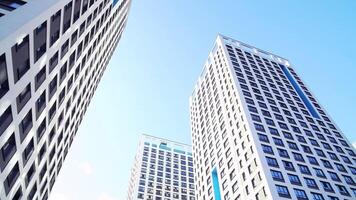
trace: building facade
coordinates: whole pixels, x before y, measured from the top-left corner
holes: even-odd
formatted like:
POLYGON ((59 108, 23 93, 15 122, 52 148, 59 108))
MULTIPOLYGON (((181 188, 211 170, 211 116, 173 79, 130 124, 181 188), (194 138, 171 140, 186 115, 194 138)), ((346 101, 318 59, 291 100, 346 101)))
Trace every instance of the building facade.
POLYGON ((219 35, 211 52, 190 98, 190 114, 195 175, 196 198, 200 200, 222 199, 237 200, 263 199, 324 200, 347 200, 356 199, 356 157, 355 150, 331 118, 309 90, 294 70, 289 61, 281 57, 224 36, 219 35))
POLYGON ((63 163, 87 108, 113 52, 121 36, 125 26, 131 1, 127 0, 116 1, 108 0, 34 0, 30 1, 15 0, 11 1, 0 1, 0 151, 0 181, 0 199, 4 200, 9 199, 43 200, 47 199, 63 163))
POLYGON ((170 200, 174 199, 185 200, 195 200, 194 185, 193 162, 192 157, 191 146, 169 140, 147 135, 142 135, 131 173, 128 192, 128 200, 135 200, 139 199, 150 200, 170 200))

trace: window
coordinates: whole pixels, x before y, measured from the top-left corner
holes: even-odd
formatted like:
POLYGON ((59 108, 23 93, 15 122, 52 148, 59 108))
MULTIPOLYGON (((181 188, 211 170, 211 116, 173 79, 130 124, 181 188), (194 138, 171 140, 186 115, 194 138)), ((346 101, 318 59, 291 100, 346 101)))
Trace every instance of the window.
POLYGON ((38 118, 44 109, 46 105, 46 91, 43 91, 43 92, 36 101, 36 117, 38 120, 38 118))
POLYGON ((65 33, 69 28, 71 24, 72 8, 72 2, 71 2, 67 4, 66 4, 64 8, 63 24, 63 28, 62 33, 65 33))
POLYGON ((268 137, 266 135, 258 133, 259 140, 265 142, 269 143, 268 137))
POLYGON ((65 56, 69 49, 69 38, 66 42, 65 41, 61 47, 61 58, 63 58, 65 56))
POLYGON ((18 163, 16 163, 7 176, 4 182, 4 186, 6 195, 7 195, 14 185, 18 178, 20 174, 19 166, 18 163))
POLYGON ((284 144, 282 140, 278 138, 273 137, 275 138, 273 138, 274 143, 278 146, 284 146, 284 144))
POLYGON ((278 167, 278 163, 276 159, 275 158, 267 157, 266 158, 267 162, 269 166, 274 167, 278 167))
POLYGON ((287 187, 278 185, 276 185, 277 192, 279 196, 284 197, 290 198, 290 194, 287 187))
POLYGON ((336 184, 336 186, 338 189, 340 193, 341 194, 346 196, 350 196, 350 195, 345 186, 336 184))
POLYGON ((304 178, 305 182, 309 188, 319 189, 318 188, 318 187, 314 179, 306 178, 304 178))
POLYGON ((37 129, 37 142, 38 144, 41 139, 46 130, 46 118, 44 118, 43 121, 42 121, 37 129))
POLYGON ((13 120, 11 106, 8 106, 6 110, 0 115, 0 135, 2 135, 10 124, 11 124, 13 120))
POLYGON ((282 173, 278 171, 272 170, 271 169, 271 173, 273 180, 284 182, 284 179, 282 173))
POLYGON ((322 186, 325 191, 334 192, 334 191, 330 183, 328 182, 320 181, 320 182, 322 186))
POLYGON ((46 51, 47 30, 47 21, 44 22, 34 30, 34 61, 37 62, 42 56, 46 51))
POLYGON ((274 154, 272 148, 270 146, 266 145, 263 145, 262 143, 262 148, 265 154, 266 153, 274 155, 272 154, 274 154))
POLYGON ((0 57, 0 98, 1 98, 6 94, 9 89, 8 77, 7 70, 6 59, 5 54, 2 54, 0 57))
POLYGON ((311 192, 313 193, 311 193, 313 198, 312 200, 325 200, 322 194, 316 193, 311 192))
POLYGON ((49 99, 51 99, 51 98, 57 90, 57 74, 51 81, 49 85, 49 99))
POLYGON ((301 185, 301 182, 298 176, 297 175, 289 174, 288 173, 288 177, 291 184, 297 185, 301 185))
POLYGON ((31 156, 34 151, 34 142, 33 138, 32 138, 25 148, 22 154, 22 156, 24 164, 26 164, 28 160, 29 160, 31 156))
POLYGON ((46 78, 46 66, 43 66, 39 72, 37 74, 35 78, 35 89, 37 90, 39 88, 46 78))
POLYGON ((52 15, 50 21, 50 46, 51 46, 59 39, 60 33, 61 15, 61 10, 58 10, 56 14, 52 15))
POLYGON ((49 73, 51 73, 56 66, 57 66, 59 58, 58 53, 58 51, 50 58, 49 63, 49 73))
POLYGON ((294 192, 298 200, 308 200, 308 198, 304 190, 296 189, 294 189, 294 192))
POLYGON ((303 165, 298 165, 301 173, 306 174, 311 174, 309 168, 307 166, 303 165))
POLYGON ((31 84, 29 83, 22 91, 17 97, 16 99, 17 103, 17 109, 18 113, 19 113, 29 100, 31 97, 31 84))
POLYGON ((287 151, 283 149, 277 148, 277 150, 280 156, 282 157, 289 158, 289 155, 287 151))
POLYGON ((0 156, 1 160, 0 161, 0 165, 1 171, 3 171, 14 154, 15 154, 16 150, 16 144, 15 137, 14 133, 13 133, 6 142, 1 148, 1 152, 0 156))
POLYGON ((19 123, 20 137, 21 142, 23 141, 29 132, 33 125, 32 116, 32 110, 29 110, 29 111, 22 120, 20 124, 19 123))
POLYGON ((13 65, 14 69, 13 68, 14 75, 14 79, 15 83, 23 77, 30 68, 29 51, 29 37, 27 34, 22 40, 22 41, 16 44, 11 48, 13 65))

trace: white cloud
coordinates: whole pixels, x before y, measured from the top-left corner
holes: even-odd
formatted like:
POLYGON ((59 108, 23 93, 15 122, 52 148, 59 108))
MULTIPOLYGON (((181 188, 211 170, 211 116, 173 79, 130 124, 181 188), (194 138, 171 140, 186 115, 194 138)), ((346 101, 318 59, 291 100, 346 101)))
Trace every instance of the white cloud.
POLYGON ((355 149, 356 149, 356 142, 355 140, 352 144, 355 149))
POLYGON ((70 199, 67 195, 60 193, 52 193, 50 197, 50 200, 70 200, 70 199))
POLYGON ((88 162, 83 162, 82 164, 81 162, 78 166, 79 170, 86 175, 89 175, 93 174, 93 169, 92 165, 88 162))
POLYGON ((115 200, 117 199, 112 196, 106 193, 101 193, 98 198, 98 200, 115 200))

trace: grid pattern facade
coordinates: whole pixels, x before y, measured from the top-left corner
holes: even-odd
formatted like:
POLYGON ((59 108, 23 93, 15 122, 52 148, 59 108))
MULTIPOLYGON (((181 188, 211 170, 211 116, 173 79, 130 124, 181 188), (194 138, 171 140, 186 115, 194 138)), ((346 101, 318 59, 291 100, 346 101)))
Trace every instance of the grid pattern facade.
POLYGON ((119 2, 107 0, 48 0, 44 1, 30 1, 10 13, 0 18, 0 82, 0 152, 0 200, 10 199, 15 200, 23 199, 30 200, 34 199, 43 200, 47 199, 67 154, 92 97, 124 29, 131 1, 123 0, 119 2))
POLYGON ((196 190, 196 199, 252 199, 345 200, 356 199, 356 157, 355 150, 336 125, 310 92, 287 60, 267 52, 224 36, 219 35, 196 85, 190 100, 191 130, 192 134, 196 190), (214 178, 214 169, 219 176, 214 178))
POLYGON ((185 200, 195 200, 194 191, 194 184, 193 163, 191 151, 191 146, 147 135, 143 135, 139 145, 131 175, 128 192, 128 200, 144 199, 147 200, 170 200, 174 199, 185 200))

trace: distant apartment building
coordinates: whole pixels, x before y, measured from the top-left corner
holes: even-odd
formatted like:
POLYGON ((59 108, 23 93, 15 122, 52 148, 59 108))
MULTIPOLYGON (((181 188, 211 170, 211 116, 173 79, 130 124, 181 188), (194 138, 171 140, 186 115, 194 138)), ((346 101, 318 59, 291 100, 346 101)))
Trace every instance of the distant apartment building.
POLYGON ((192 140, 192 145, 195 174, 196 198, 200 200, 222 199, 227 200, 270 200, 274 199, 313 200, 356 200, 356 155, 353 147, 296 73, 290 62, 286 59, 225 36, 219 35, 211 52, 190 98, 190 109, 192 140))
POLYGON ((27 0, 0 0, 0 152, 0 200, 12 199, 11 200, 27 199, 47 200, 53 186, 87 108, 113 52, 125 27, 131 0, 27 0))
POLYGON ((138 148, 133 167, 131 172, 131 176, 129 184, 128 195, 127 200, 134 200, 141 199, 148 200, 170 200, 174 199, 185 200, 195 200, 194 185, 193 163, 191 151, 191 146, 184 144, 148 135, 142 135, 138 148))

